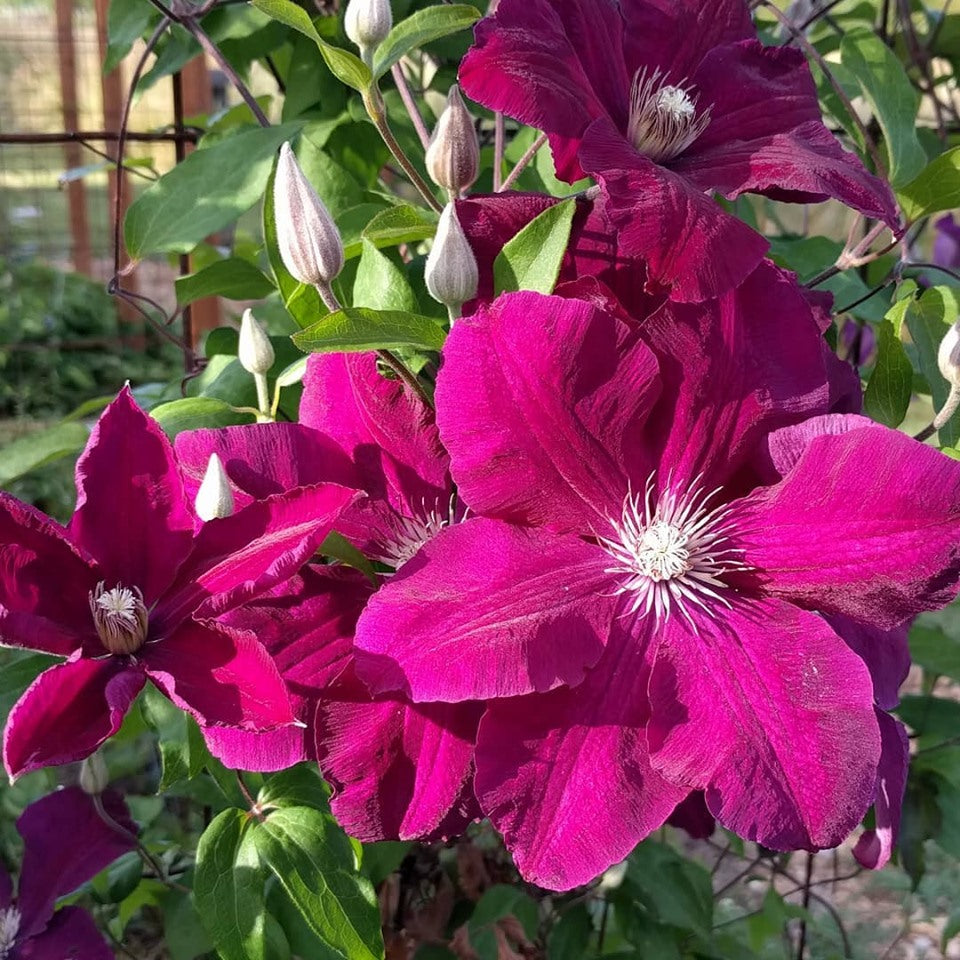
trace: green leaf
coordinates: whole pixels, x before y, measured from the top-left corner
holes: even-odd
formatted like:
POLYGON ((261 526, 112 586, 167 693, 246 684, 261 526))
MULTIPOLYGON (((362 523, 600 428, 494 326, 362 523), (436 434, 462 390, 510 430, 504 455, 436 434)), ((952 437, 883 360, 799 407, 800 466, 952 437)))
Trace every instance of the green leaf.
POLYGON ((883 132, 890 182, 896 187, 907 183, 917 176, 926 164, 926 154, 918 140, 915 127, 920 98, 919 94, 912 86, 899 60, 882 40, 871 30, 858 29, 847 32, 841 44, 841 59, 843 64, 855 77, 865 98, 870 105, 883 132))
POLYGON ((264 811, 270 808, 309 807, 329 814, 329 789, 314 767, 304 763, 272 775, 266 781, 258 794, 258 803, 264 811))
POLYGON ((250 0, 254 6, 274 19, 287 25, 313 40, 317 45, 326 64, 333 74, 344 83, 361 92, 369 88, 374 80, 370 70, 358 56, 328 43, 318 33, 306 11, 289 0, 250 0))
POLYGON ((305 352, 352 352, 376 349, 394 349, 407 346, 428 350, 438 351, 442 348, 445 337, 443 329, 432 319, 414 314, 395 311, 378 311, 366 308, 345 308, 323 318, 292 337, 294 344, 305 352))
POLYGON ((897 196, 903 211, 908 221, 912 222, 939 212, 953 209, 960 205, 960 147, 956 147, 941 154, 928 165, 911 181, 897 191, 897 196))
POLYGON ((302 382, 306 372, 308 358, 301 357, 291 363, 278 374, 275 385, 278 388, 285 388, 296 384, 302 382))
POLYGON ((107 19, 108 47, 102 71, 104 75, 111 73, 130 52, 134 44, 140 37, 159 17, 158 11, 141 0, 110 0, 107 19))
POLYGON ((5 486, 15 479, 37 468, 67 456, 77 454, 85 445, 89 436, 89 431, 83 423, 75 421, 60 422, 48 429, 18 438, 0 449, 0 487, 5 486))
POLYGON ((434 236, 437 224, 437 218, 431 211, 427 211, 407 205, 393 206, 376 214, 364 227, 358 240, 349 245, 345 244, 345 255, 348 259, 361 253, 364 239, 372 242, 378 249, 408 243, 416 243, 434 236))
POLYGON ((417 11, 394 26, 376 52, 373 73, 374 79, 379 79, 406 54, 433 41, 468 28, 481 18, 480 12, 472 6, 464 4, 430 6, 417 11))
POLYGON ((569 199, 552 206, 536 217, 515 236, 506 243, 494 263, 494 279, 496 293, 520 290, 532 290, 547 294, 551 293, 556 282, 569 239, 575 207, 575 200, 569 199))
POLYGON ((909 641, 912 660, 929 672, 960 680, 960 640, 950 636, 943 630, 937 626, 928 622, 921 616, 910 630, 909 641))
POLYGON ((47 655, 12 649, 0 648, 0 717, 6 718, 13 706, 32 682, 44 671, 59 662, 59 658, 47 655))
POLYGON ((353 849, 349 840, 331 817, 311 808, 298 807, 275 810, 253 833, 253 840, 263 862, 269 867, 317 937, 346 960, 379 960, 384 952, 376 894, 371 884, 356 871, 353 849))
POLYGON ((890 320, 885 320, 877 327, 878 339, 878 352, 876 364, 864 395, 864 412, 875 420, 890 427, 897 427, 905 418, 912 392, 913 370, 909 360, 890 320))
POLYGON ((279 146, 297 132, 301 124, 286 124, 281 126, 245 130, 204 149, 197 150, 143 192, 127 210, 124 228, 126 244, 131 257, 138 260, 149 254, 161 252, 188 253, 207 236, 229 225, 262 197, 279 146))
POLYGON ((283 957, 285 942, 276 936, 277 926, 266 912, 263 894, 266 877, 251 839, 254 822, 246 812, 233 808, 224 811, 213 820, 202 835, 198 844, 193 896, 199 915, 219 954, 225 960, 272 960, 283 957))
POLYGON ((550 960, 580 960, 588 955, 588 946, 594 931, 593 922, 586 904, 579 904, 571 908, 565 909, 559 921, 551 930, 547 940, 547 954, 550 960))
MULTIPOLYGON (((909 299, 904 319, 917 352, 921 373, 930 386, 934 409, 940 410, 946 402, 950 391, 949 385, 940 372, 937 357, 940 341, 960 315, 960 306, 952 289, 945 286, 936 286, 925 290, 919 300, 909 299)), ((960 412, 957 412, 938 432, 939 442, 944 445, 955 445, 960 439, 960 412)))
POLYGON ((195 721, 172 703, 152 685, 148 684, 141 702, 141 710, 147 725, 157 733, 162 764, 162 774, 158 792, 163 792, 175 783, 198 776, 203 769, 209 756, 203 737, 195 721))
POLYGON ((151 415, 160 425, 166 434, 172 438, 182 431, 204 428, 215 428, 252 423, 256 421, 256 415, 238 410, 224 401, 213 397, 202 396, 183 398, 159 405, 151 411, 151 415))
POLYGON ((232 257, 216 261, 198 272, 174 280, 178 304, 184 306, 204 297, 219 296, 235 300, 257 300, 268 296, 276 287, 255 265, 241 258, 232 257))
POLYGON ((404 272, 391 260, 377 249, 370 240, 363 239, 363 249, 354 283, 352 302, 354 307, 363 307, 384 311, 417 312, 418 304, 404 272))
POLYGON ((164 938, 171 960, 193 960, 199 955, 209 953, 213 946, 203 926, 189 894, 178 890, 172 890, 161 900, 164 919, 164 938))
POLYGON ((333 531, 324 539, 318 551, 324 556, 337 560, 362 572, 375 586, 379 585, 379 578, 371 562, 366 558, 364 554, 339 533, 333 531))

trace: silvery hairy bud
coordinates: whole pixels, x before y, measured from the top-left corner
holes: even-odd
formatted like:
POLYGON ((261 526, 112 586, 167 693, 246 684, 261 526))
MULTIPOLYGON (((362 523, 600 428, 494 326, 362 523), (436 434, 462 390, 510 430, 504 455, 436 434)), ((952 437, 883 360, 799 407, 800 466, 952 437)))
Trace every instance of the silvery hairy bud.
POLYGON ((243 312, 239 337, 238 358, 242 367, 251 374, 266 374, 271 368, 275 360, 275 352, 269 337, 263 327, 249 308, 243 312))
POLYGON ((235 505, 230 483, 218 454, 214 453, 210 455, 205 473, 195 499, 195 509, 198 517, 205 522, 213 519, 228 517, 233 514, 235 505))
POLYGON ((473 185, 479 175, 479 145, 473 119, 464 104, 458 87, 455 83, 450 89, 446 106, 438 121, 426 153, 426 168, 434 182, 456 196, 473 185))
POLYGON ((274 184, 274 209, 278 247, 285 267, 294 278, 307 285, 328 284, 343 270, 344 254, 340 234, 329 212, 301 169, 288 142, 281 146, 274 184))
POLYGON ((102 794, 109 784, 109 774, 106 764, 98 751, 85 759, 82 764, 79 776, 79 784, 84 793, 92 796, 102 794))
POLYGON ((447 204, 441 215, 434 242, 426 263, 425 278, 428 291, 433 298, 453 309, 459 309, 463 303, 475 297, 478 289, 478 266, 469 242, 460 225, 453 202, 447 204))
POLYGON ((943 338, 938 351, 938 366, 943 377, 954 387, 960 387, 960 321, 956 321, 950 328, 943 338))
POLYGON ((392 28, 392 14, 389 0, 349 0, 344 19, 344 28, 348 37, 360 50, 362 59, 369 65, 372 61, 374 52, 387 36, 392 28))

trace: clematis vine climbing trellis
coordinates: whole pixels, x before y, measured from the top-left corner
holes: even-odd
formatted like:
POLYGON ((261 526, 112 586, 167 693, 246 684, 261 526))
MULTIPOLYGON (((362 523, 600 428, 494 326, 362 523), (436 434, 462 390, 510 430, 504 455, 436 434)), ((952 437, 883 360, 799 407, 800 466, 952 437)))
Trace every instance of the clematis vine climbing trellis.
MULTIPOLYGON (((133 199, 121 231, 129 258, 192 253, 196 272, 177 281, 178 310, 209 294, 237 302, 238 324, 183 346, 189 377, 151 391, 125 383, 101 403, 78 461, 73 516, 54 516, 0 491, 0 645, 4 673, 3 810, 18 812, 16 832, 0 828, 0 860, 18 861, 16 889, 0 863, 0 960, 132 956, 263 958, 475 958, 892 956, 911 931, 841 915, 819 885, 896 875, 926 908, 924 884, 960 863, 960 607, 960 321, 952 208, 960 201, 960 14, 915 3, 652 0, 499 0, 486 8, 405 0, 331 2, 111 0, 116 46, 147 40, 132 85, 203 50, 233 82, 239 105, 200 123, 200 149, 133 199), (206 238, 237 222, 229 251, 206 238)), ((176 340, 176 319, 148 301, 141 309, 176 340)), ((938 906, 943 950, 960 925, 938 906)))

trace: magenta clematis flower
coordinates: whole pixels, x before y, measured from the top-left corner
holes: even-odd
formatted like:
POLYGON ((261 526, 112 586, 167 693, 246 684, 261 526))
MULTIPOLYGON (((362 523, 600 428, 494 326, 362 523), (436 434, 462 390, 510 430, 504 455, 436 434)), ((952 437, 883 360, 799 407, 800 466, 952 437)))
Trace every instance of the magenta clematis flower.
POLYGON ((704 790, 708 809, 726 828, 776 849, 832 847, 858 823, 877 793, 882 743, 869 667, 823 615, 842 615, 873 629, 891 630, 916 613, 952 600, 960 574, 960 466, 932 449, 856 415, 821 415, 831 404, 819 334, 804 297, 786 279, 763 267, 735 291, 710 304, 666 306, 637 324, 592 303, 528 293, 506 295, 456 324, 446 346, 437 391, 438 422, 460 492, 482 515, 441 531, 371 599, 357 626, 358 670, 375 694, 398 689, 417 702, 488 701, 477 739, 475 784, 480 806, 502 832, 524 877, 563 890, 591 879, 662 823, 691 790, 704 790))
POLYGON ((254 503, 232 516, 200 524, 187 497, 172 448, 157 424, 141 411, 126 388, 102 415, 77 466, 78 506, 67 529, 10 496, 0 494, 0 636, 5 644, 40 650, 68 658, 40 675, 11 711, 4 736, 4 762, 10 775, 85 758, 118 729, 126 711, 148 678, 168 697, 203 723, 264 730, 295 721, 285 688, 275 665, 252 632, 216 618, 290 576, 313 554, 341 513, 359 494, 334 484, 301 487, 254 503))
POLYGON ((589 173, 598 179, 609 196, 608 214, 620 230, 620 244, 628 255, 641 255, 649 261, 652 280, 680 301, 699 301, 723 292, 746 277, 765 254, 766 242, 737 219, 721 210, 708 195, 716 191, 731 200, 745 191, 797 202, 814 202, 833 197, 894 227, 898 221, 891 191, 840 144, 822 123, 815 87, 803 55, 797 49, 764 47, 757 40, 745 0, 593 0, 502 0, 495 14, 475 26, 475 44, 460 67, 460 84, 471 98, 548 133, 559 177, 572 182, 589 173))
MULTIPOLYGON (((6 960, 113 960, 114 954, 88 913, 80 907, 70 906, 54 911, 56 901, 76 889, 134 846, 99 817, 90 798, 76 786, 44 796, 25 809, 17 822, 17 829, 24 841, 24 853, 17 897, 13 898, 10 878, 0 864, 0 956, 6 960)), ((111 791, 101 795, 106 812, 135 837, 137 831, 121 798, 111 791)))

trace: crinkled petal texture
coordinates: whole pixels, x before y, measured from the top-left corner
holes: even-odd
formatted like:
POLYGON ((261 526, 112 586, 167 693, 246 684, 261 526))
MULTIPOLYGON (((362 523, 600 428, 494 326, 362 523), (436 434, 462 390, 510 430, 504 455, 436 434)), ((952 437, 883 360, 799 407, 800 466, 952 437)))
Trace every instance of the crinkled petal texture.
POLYGON ((922 610, 940 607, 954 598, 960 578, 960 465, 937 451, 865 418, 841 417, 844 433, 836 433, 837 417, 824 417, 802 428, 808 442, 780 483, 755 491, 736 506, 736 523, 744 558, 762 591, 826 613, 839 613, 881 629, 892 629, 922 610))
POLYGON ((476 815, 472 789, 474 745, 483 705, 471 703, 415 705, 396 697, 371 700, 362 684, 354 681, 318 703, 316 718, 317 753, 321 769, 335 789, 330 807, 349 834, 367 842, 390 838, 409 839, 459 834, 476 815))
POLYGON ((609 592, 608 555, 599 547, 568 535, 560 536, 484 518, 474 518, 445 529, 432 539, 372 597, 357 626, 356 647, 367 654, 357 663, 359 674, 374 694, 400 690, 416 701, 461 701, 520 695, 581 681, 585 670, 599 659, 606 637, 615 626, 616 600, 609 592))
POLYGON ((99 645, 90 617, 79 623, 77 613, 88 609, 88 596, 102 576, 94 561, 69 540, 66 530, 35 509, 0 491, 0 641, 5 644, 66 656, 86 645, 99 645))
POLYGON ((477 793, 485 812, 502 833, 520 871, 527 879, 551 889, 564 890, 588 882, 613 863, 626 857, 640 840, 663 823, 689 790, 671 783, 651 767, 646 742, 648 668, 644 660, 644 642, 650 625, 640 625, 639 637, 625 629, 609 646, 599 663, 575 689, 562 688, 546 694, 492 701, 482 721, 477 748, 477 793))
POLYGON ((330 696, 351 670, 353 634, 358 616, 374 588, 364 576, 348 568, 308 566, 295 578, 222 618, 232 627, 252 632, 267 650, 282 675, 298 724, 261 732, 225 727, 204 727, 203 732, 210 751, 228 767, 246 770, 269 771, 285 769, 300 761, 317 759, 313 723, 318 701, 330 696))
POLYGON ((81 657, 79 651, 65 662, 48 669, 37 678, 11 710, 4 733, 3 752, 5 766, 11 778, 47 766, 73 762, 89 756, 107 739, 118 731, 124 716, 145 682, 143 669, 124 658, 93 659, 81 657))
POLYGON ((185 497, 182 477, 174 457, 172 447, 157 422, 139 409, 128 387, 123 390, 101 415, 77 464, 76 476, 78 501, 70 526, 70 537, 97 560, 108 590, 119 584, 140 589, 147 607, 151 607, 173 580, 191 546, 195 516, 185 497))
POLYGON ((899 703, 899 689, 907 677, 911 662, 908 640, 908 626, 903 626, 888 630, 881 630, 855 621, 842 615, 836 614, 825 617, 829 624, 848 645, 866 664, 873 682, 875 702, 881 710, 892 710, 899 703))
POLYGON ((874 802, 875 824, 873 829, 864 831, 853 850, 853 855, 861 865, 869 869, 880 869, 888 862, 897 842, 909 763, 909 742, 904 724, 879 709, 877 715, 881 736, 881 754, 876 784, 876 793, 874 802))
POLYGON ((873 798, 880 745, 869 672, 823 619, 776 599, 740 602, 711 616, 694 612, 694 625, 679 617, 670 617, 661 628, 649 685, 651 719, 646 729, 653 765, 666 779, 706 791, 707 805, 720 823, 742 836, 776 849, 814 849, 834 846, 859 822, 873 798))
MULTIPOLYGON (((29 805, 17 820, 17 829, 25 841, 17 905, 22 913, 20 936, 33 937, 46 926, 57 900, 75 890, 123 854, 135 848, 133 840, 107 825, 97 812, 93 800, 78 787, 69 787, 49 794, 29 805)), ((120 824, 134 837, 137 830, 121 797, 113 791, 105 791, 100 797, 106 811, 115 822, 120 824)))
POLYGON ((15 956, 19 960, 63 960, 68 957, 74 960, 114 960, 115 954, 88 913, 80 907, 69 906, 58 910, 44 930, 35 936, 17 944, 15 956))

